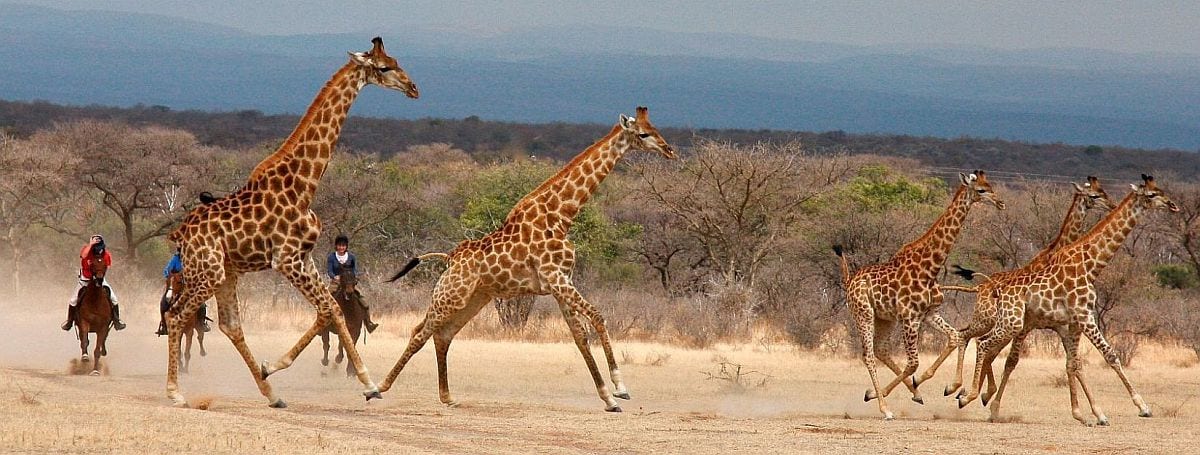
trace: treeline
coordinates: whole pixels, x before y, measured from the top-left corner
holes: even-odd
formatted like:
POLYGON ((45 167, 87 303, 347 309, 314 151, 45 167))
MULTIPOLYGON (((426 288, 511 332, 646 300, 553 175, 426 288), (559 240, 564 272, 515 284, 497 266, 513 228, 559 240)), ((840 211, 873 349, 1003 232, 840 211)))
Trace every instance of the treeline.
MULTIPOLYGON (((691 135, 687 152, 678 161, 634 153, 619 164, 577 219, 571 234, 580 255, 575 279, 585 289, 632 292, 638 299, 604 300, 604 292, 594 292, 619 334, 660 334, 667 331, 683 343, 702 345, 726 338, 742 339, 763 329, 808 347, 825 344, 845 321, 838 266, 829 245, 844 244, 855 268, 888 259, 902 244, 917 238, 944 209, 958 179, 945 179, 946 166, 935 172, 915 158, 850 153, 799 141, 740 143, 691 135)), ((76 273, 78 248, 90 233, 103 233, 124 268, 152 281, 170 253, 164 237, 196 203, 201 190, 223 195, 241 186, 252 168, 275 148, 265 140, 237 146, 217 146, 189 130, 146 120, 65 120, 0 139, 0 260, 6 265, 0 284, 6 291, 53 282, 70 283, 76 273)), ((348 234, 366 272, 377 279, 392 272, 417 252, 448 251, 462 239, 478 237, 496 228, 516 201, 564 164, 528 150, 469 152, 451 143, 410 144, 389 153, 367 153, 364 148, 339 149, 321 182, 313 207, 324 225, 319 254, 340 234, 348 234)), ((1101 315, 1108 332, 1126 334, 1124 344, 1145 336, 1169 335, 1187 341, 1200 341, 1200 312, 1194 311, 1200 274, 1200 184, 1162 173, 1157 181, 1184 213, 1148 216, 1099 280, 1101 315)), ((1020 266, 1055 236, 1074 190, 1064 182, 1011 175, 996 187, 1008 210, 974 207, 948 261, 988 272, 1020 266)), ((1137 177, 1096 173, 1115 200, 1124 196, 1137 177)), ((563 125, 528 128, 578 128, 576 154, 604 132, 579 132, 592 127, 563 125)), ((411 281, 427 287, 440 271, 435 266, 418 269, 411 281)), ((970 304, 950 303, 947 312, 952 320, 965 321, 970 304)), ((1135 160, 1162 152, 1131 153, 1127 158, 1138 174, 1154 167, 1135 160)), ((1084 169, 1057 170, 1079 183, 1092 171, 1084 169)), ((946 143, 945 155, 967 160, 946 143)), ((961 171, 988 167, 972 163, 961 171)), ((387 300, 377 307, 389 311, 387 300)))
MULTIPOLYGON (((1191 180, 1200 174, 1200 152, 1173 150, 1146 150, 1093 145, 1039 144, 981 138, 948 139, 900 135, 850 134, 841 131, 819 132, 759 130, 663 128, 663 135, 679 148, 689 149, 696 140, 713 140, 744 145, 766 142, 781 144, 798 140, 812 153, 823 154, 835 153, 864 154, 912 158, 923 167, 981 168, 1020 174, 1029 174, 1061 180, 1068 176, 1092 174, 1133 178, 1146 171, 1191 180)), ((478 118, 409 120, 359 117, 349 117, 339 143, 345 148, 388 156, 418 145, 444 143, 466 152, 482 162, 505 160, 522 154, 565 161, 609 129, 607 125, 587 124, 524 124, 482 120, 478 118)), ((22 139, 56 122, 86 119, 110 120, 137 126, 156 125, 185 130, 194 135, 200 144, 230 148, 263 145, 273 147, 290 133, 299 119, 294 115, 266 115, 256 109, 232 112, 176 111, 164 106, 138 106, 127 108, 96 106, 65 106, 42 102, 0 101, 0 131, 22 139)))

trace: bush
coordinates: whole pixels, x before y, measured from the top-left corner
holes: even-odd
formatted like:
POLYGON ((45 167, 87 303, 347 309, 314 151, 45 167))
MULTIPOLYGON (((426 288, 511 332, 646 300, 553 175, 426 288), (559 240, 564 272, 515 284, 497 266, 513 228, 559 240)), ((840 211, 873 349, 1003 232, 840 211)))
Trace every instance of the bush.
POLYGON ((1155 277, 1159 285, 1174 289, 1187 289, 1195 287, 1199 284, 1195 273, 1190 266, 1179 264, 1165 264, 1156 266, 1152 269, 1155 277))

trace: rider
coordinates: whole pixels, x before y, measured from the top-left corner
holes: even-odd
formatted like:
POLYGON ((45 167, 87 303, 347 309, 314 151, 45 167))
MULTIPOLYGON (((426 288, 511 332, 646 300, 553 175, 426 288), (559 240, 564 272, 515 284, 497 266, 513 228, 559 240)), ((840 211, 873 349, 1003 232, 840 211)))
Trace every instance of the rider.
MULTIPOLYGON (((177 273, 182 273, 183 269, 180 250, 177 246, 175 252, 163 270, 166 289, 160 301, 160 324, 158 330, 154 333, 160 336, 168 334, 165 323, 165 313, 169 310, 173 296, 171 294, 171 275, 177 273)), ((196 317, 201 323, 201 330, 208 333, 211 329, 209 324, 209 320, 206 315, 206 302, 201 304, 196 317)))
MULTIPOLYGON (((68 317, 67 321, 61 326, 64 331, 69 331, 74 324, 80 292, 92 277, 91 264, 95 256, 100 256, 107 266, 111 266, 112 262, 111 254, 107 251, 102 235, 96 234, 91 237, 88 244, 80 250, 81 267, 78 285, 69 302, 68 317)), ((118 298, 105 278, 103 284, 110 297, 113 327, 117 330, 122 330, 127 326, 119 318, 118 298)))
MULTIPOLYGON (((335 251, 329 253, 327 260, 327 272, 331 279, 331 287, 336 288, 338 284, 339 276, 344 267, 352 274, 357 276, 356 261, 356 256, 352 253, 348 252, 348 237, 344 235, 338 235, 335 240, 335 251)), ((361 293, 358 300, 364 312, 365 327, 370 334, 379 326, 371 320, 369 307, 365 300, 361 298, 361 293)))

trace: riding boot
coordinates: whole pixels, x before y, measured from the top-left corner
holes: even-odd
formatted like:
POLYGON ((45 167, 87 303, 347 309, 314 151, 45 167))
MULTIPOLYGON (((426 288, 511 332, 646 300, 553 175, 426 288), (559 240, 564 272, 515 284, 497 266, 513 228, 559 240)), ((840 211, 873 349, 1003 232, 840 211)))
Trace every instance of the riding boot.
POLYGON ((167 335, 168 333, 165 323, 165 313, 160 313, 160 322, 157 331, 154 333, 159 336, 167 335))
POLYGON ((206 315, 207 311, 207 304, 202 304, 199 308, 197 314, 197 319, 203 332, 210 332, 211 328, 209 322, 209 320, 206 315))
POLYGON ((112 319, 113 327, 118 331, 122 330, 126 328, 126 324, 120 320, 119 311, 119 306, 115 304, 111 306, 112 312, 112 319))
POLYGON ((364 319, 364 323, 365 327, 369 333, 373 333, 378 326, 378 324, 373 322, 371 319, 369 307, 363 305, 364 319))
POLYGON ((69 305, 68 310, 68 316, 66 322, 63 323, 61 327, 63 331, 69 331, 73 327, 77 312, 77 306, 73 306, 69 305))

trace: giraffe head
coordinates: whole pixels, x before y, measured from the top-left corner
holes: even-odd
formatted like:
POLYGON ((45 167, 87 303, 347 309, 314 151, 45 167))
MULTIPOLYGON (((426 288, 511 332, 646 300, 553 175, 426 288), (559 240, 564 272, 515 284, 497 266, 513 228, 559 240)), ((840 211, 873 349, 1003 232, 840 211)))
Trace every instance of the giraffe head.
POLYGON ((1173 212, 1180 212, 1179 207, 1164 194, 1156 185, 1153 177, 1148 175, 1143 174, 1142 177, 1144 183, 1140 185, 1131 184, 1132 189, 1137 196, 1137 203, 1148 209, 1164 209, 1173 212))
POLYGON ((997 209, 1004 210, 1006 204, 997 197, 988 181, 984 172, 977 169, 974 173, 968 175, 960 173, 961 182, 970 192, 972 203, 985 201, 994 205, 997 209))
POLYGON ((373 47, 369 52, 349 52, 351 60, 365 69, 367 73, 367 82, 386 88, 404 92, 409 97, 415 99, 419 97, 418 89, 403 69, 399 67, 397 61, 385 53, 383 42, 379 36, 372 39, 373 47))
POLYGON ((1084 197, 1084 207, 1088 210, 1097 209, 1110 210, 1115 209, 1117 205, 1106 193, 1101 186, 1097 178, 1093 176, 1088 176, 1086 183, 1081 186, 1079 184, 1072 182, 1075 188, 1077 195, 1084 197))
POLYGON ((648 111, 646 107, 639 106, 636 110, 636 117, 632 118, 621 114, 618 121, 623 133, 627 138, 633 149, 656 152, 669 159, 675 159, 676 155, 673 149, 659 133, 657 129, 651 124, 648 118, 648 111))

